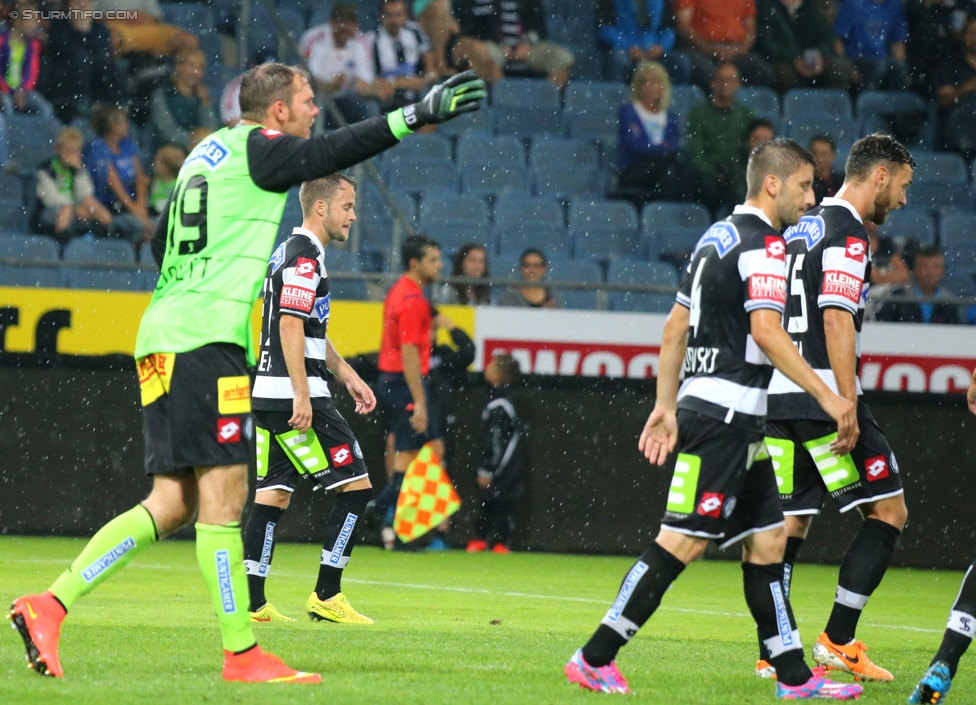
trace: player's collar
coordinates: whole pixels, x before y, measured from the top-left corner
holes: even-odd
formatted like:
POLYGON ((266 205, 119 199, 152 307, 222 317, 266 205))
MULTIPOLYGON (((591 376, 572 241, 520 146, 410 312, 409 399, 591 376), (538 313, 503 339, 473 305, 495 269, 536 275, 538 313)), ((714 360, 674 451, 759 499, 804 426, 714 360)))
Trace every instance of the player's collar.
POLYGON ((318 237, 311 231, 299 226, 293 228, 292 235, 303 235, 313 242, 318 250, 320 255, 324 257, 324 248, 318 237))
POLYGON ((758 208, 752 206, 748 206, 743 204, 739 204, 734 207, 733 211, 733 215, 752 215, 758 217, 771 227, 773 226, 771 221, 765 212, 758 208))
POLYGON ((851 212, 851 213, 859 222, 863 224, 863 220, 854 206, 848 201, 842 198, 830 197, 824 197, 821 202, 820 206, 840 206, 844 207, 851 212))

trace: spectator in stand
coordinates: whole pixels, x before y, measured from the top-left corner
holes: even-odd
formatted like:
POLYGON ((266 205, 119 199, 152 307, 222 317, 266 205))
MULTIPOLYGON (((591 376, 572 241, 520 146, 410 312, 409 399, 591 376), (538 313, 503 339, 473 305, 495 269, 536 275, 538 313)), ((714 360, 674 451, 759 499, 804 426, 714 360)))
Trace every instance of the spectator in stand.
POLYGON ((908 35, 902 0, 842 0, 834 23, 835 45, 836 53, 851 60, 860 75, 860 90, 876 89, 907 90, 910 86, 910 76, 906 58, 905 41, 908 35))
MULTIPOLYGON (((393 90, 389 83, 376 81, 372 62, 367 45, 359 30, 359 17, 356 5, 348 2, 338 2, 332 7, 329 23, 310 28, 300 38, 300 50, 316 82, 318 89, 325 92, 334 101, 348 123, 379 115, 379 101, 386 101, 392 98, 393 90)), ((333 120, 326 110, 327 121, 331 124, 333 120)))
POLYGON ((548 40, 544 9, 540 0, 456 0, 455 6, 461 35, 454 44, 452 55, 456 62, 468 62, 487 82, 494 83, 506 73, 528 71, 544 75, 561 90, 570 79, 574 56, 568 49, 548 40), (491 61, 487 66, 481 65, 485 46, 491 61))
POLYGON ((454 73, 453 62, 449 60, 448 51, 453 38, 459 35, 460 28, 452 13, 450 0, 412 0, 410 9, 411 15, 420 25, 430 41, 432 63, 428 66, 429 71, 439 76, 446 76, 454 73))
POLYGON ((202 51, 194 49, 181 51, 176 54, 172 80, 168 86, 158 88, 152 93, 150 121, 155 148, 167 144, 174 144, 188 152, 205 136, 218 128, 217 119, 212 108, 209 93, 203 79, 206 68, 206 57, 202 51))
POLYGON ((39 36, 41 32, 40 13, 34 3, 17 2, 4 30, 0 35, 0 99, 0 107, 8 114, 13 112, 52 115, 52 107, 36 89, 40 72, 42 47, 39 36))
POLYGON ((174 190, 179 171, 186 158, 186 152, 178 146, 173 144, 161 146, 156 152, 152 166, 152 178, 149 199, 149 208, 152 216, 157 217, 167 205, 174 190))
POLYGON ((685 153, 694 172, 694 192, 696 199, 715 211, 732 208, 745 197, 745 165, 748 154, 744 140, 749 125, 755 114, 748 107, 736 102, 736 95, 740 87, 739 75, 735 63, 720 63, 711 79, 711 99, 691 109, 686 126, 686 142, 685 153))
POLYGON ((420 25, 410 20, 405 0, 385 0, 380 7, 380 24, 378 29, 367 37, 368 44, 377 81, 389 84, 387 90, 392 91, 391 97, 380 102, 380 109, 386 111, 417 102, 439 76, 432 70, 435 63, 428 39, 420 25))
POLYGON ((775 139, 777 135, 775 125, 768 119, 757 117, 750 121, 746 130, 746 152, 751 154, 752 150, 761 144, 775 139))
POLYGON ((116 106, 99 106, 91 112, 91 125, 97 136, 87 147, 84 153, 84 161, 94 184, 96 198, 112 212, 115 220, 129 239, 138 244, 149 239, 154 223, 148 209, 149 178, 144 172, 139 147, 128 135, 128 121, 124 112, 116 106))
POLYGON ((833 139, 825 134, 819 134, 811 138, 808 147, 815 160, 814 180, 813 187, 815 199, 818 205, 826 197, 833 197, 843 184, 845 176, 843 170, 835 170, 833 165, 837 154, 836 145, 833 139))
POLYGON ((520 257, 520 275, 527 285, 507 289, 499 299, 498 305, 510 307, 559 308, 563 305, 558 297, 547 287, 534 285, 542 282, 545 278, 548 265, 548 261, 541 250, 534 248, 524 250, 520 257))
POLYGON ((83 137, 79 131, 73 128, 64 128, 58 135, 54 143, 55 156, 38 169, 36 191, 37 200, 32 219, 32 230, 36 233, 53 236, 62 246, 74 237, 89 233, 101 236, 109 235, 112 228, 112 213, 94 197, 93 184, 82 162, 83 137))
POLYGON ((772 82, 772 70, 753 50, 756 39, 756 8, 753 0, 674 0, 676 28, 682 49, 686 51, 692 66, 691 81, 707 90, 712 76, 718 64, 732 62, 738 69, 745 84, 752 86, 769 86, 772 82))
POLYGON ((167 24, 162 21, 162 10, 158 0, 95 0, 94 9, 101 12, 125 13, 126 19, 109 19, 106 23, 111 33, 116 55, 123 56, 135 53, 143 53, 159 56, 171 56, 182 50, 198 48, 199 42, 197 36, 182 28, 167 24))
POLYGON ((794 87, 818 87, 851 89, 856 73, 850 60, 835 54, 831 28, 817 0, 757 0, 757 29, 756 52, 771 66, 774 76, 774 86, 781 94, 794 87))
POLYGON ((936 100, 939 110, 939 123, 943 146, 967 154, 976 149, 976 16, 966 19, 960 40, 948 55, 943 58, 935 76, 936 100))
MULTIPOLYGON (((951 297, 955 295, 940 285, 945 272, 945 259, 942 250, 936 245, 921 247, 915 254, 911 270, 912 276, 911 281, 899 287, 892 288, 888 294, 922 297, 951 297)), ((915 302, 900 302, 886 301, 880 307, 876 315, 877 321, 917 323, 957 324, 965 322, 964 317, 959 315, 959 306, 949 303, 915 302)))
MULTIPOLYGON (((434 298, 435 302, 441 304, 486 305, 492 303, 490 285, 486 283, 482 284, 448 284, 444 283, 435 293, 434 298)), ((489 268, 486 249, 483 245, 476 243, 468 243, 461 248, 454 257, 451 276, 484 279, 490 278, 489 268)))
POLYGON ((691 74, 691 65, 687 56, 680 52, 674 51, 676 39, 670 0, 598 0, 596 9, 598 29, 598 46, 602 49, 604 56, 603 76, 605 80, 629 83, 632 75, 638 64, 646 60, 658 60, 667 70, 673 84, 687 84, 691 74))
POLYGON ((76 116, 86 117, 94 104, 124 105, 127 101, 124 77, 113 57, 112 39, 108 28, 101 22, 92 20, 92 0, 70 0, 66 8, 72 12, 67 19, 52 19, 47 30, 47 45, 42 57, 42 69, 39 81, 39 90, 51 103, 56 117, 64 124, 69 124, 76 116))
POLYGON ((680 133, 677 115, 668 110, 671 96, 671 84, 664 66, 658 62, 647 60, 638 64, 631 80, 631 100, 620 107, 618 114, 618 142, 620 175, 618 182, 618 192, 624 196, 633 196, 642 202, 649 200, 677 200, 683 196, 687 186, 683 166, 679 160, 680 146, 680 133))
POLYGON ((933 98, 936 86, 935 80, 946 57, 955 52, 968 17, 976 17, 976 0, 905 0, 904 5, 908 37, 906 41, 906 58, 911 71, 914 87, 926 97, 933 98))

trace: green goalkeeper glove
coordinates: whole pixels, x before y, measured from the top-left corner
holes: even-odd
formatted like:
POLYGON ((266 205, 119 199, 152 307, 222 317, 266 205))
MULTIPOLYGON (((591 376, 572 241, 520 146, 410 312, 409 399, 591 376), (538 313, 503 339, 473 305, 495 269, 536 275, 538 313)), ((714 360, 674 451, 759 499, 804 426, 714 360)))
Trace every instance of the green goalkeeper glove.
POLYGON ((443 82, 434 86, 420 101, 403 108, 403 117, 408 128, 412 131, 429 124, 439 124, 454 118, 461 114, 480 109, 480 100, 486 97, 486 87, 484 81, 478 77, 474 71, 466 71, 455 75, 443 82))

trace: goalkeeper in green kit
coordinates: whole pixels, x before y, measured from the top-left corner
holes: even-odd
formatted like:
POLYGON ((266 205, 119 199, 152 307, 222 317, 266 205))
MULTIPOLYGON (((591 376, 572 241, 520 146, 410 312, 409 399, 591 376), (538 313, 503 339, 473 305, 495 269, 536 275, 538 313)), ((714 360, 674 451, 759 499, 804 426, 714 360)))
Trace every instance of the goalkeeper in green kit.
POLYGON ((311 127, 318 112, 307 76, 296 68, 270 62, 252 69, 243 76, 240 93, 241 123, 210 135, 190 153, 178 176, 173 195, 154 232, 151 250, 160 267, 160 279, 140 325, 135 350, 143 409, 146 473, 153 477, 152 491, 143 502, 102 526, 73 563, 46 592, 15 599, 8 616, 25 641, 28 663, 38 674, 63 677, 57 649, 61 625, 72 604, 115 573, 145 548, 196 519, 196 553, 219 624, 224 649, 223 678, 228 681, 318 683, 322 676, 292 669, 257 645, 251 628, 239 517, 247 497, 247 466, 254 453, 254 423, 251 415, 249 366, 255 364, 250 316, 261 287, 290 187, 345 169, 391 147, 414 130, 478 109, 485 94, 483 82, 468 71, 435 86, 419 103, 310 139, 311 127))

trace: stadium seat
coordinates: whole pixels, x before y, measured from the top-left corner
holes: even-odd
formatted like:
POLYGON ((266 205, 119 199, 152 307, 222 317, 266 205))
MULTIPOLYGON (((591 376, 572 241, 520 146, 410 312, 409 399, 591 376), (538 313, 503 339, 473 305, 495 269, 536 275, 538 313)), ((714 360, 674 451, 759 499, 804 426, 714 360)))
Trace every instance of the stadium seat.
POLYGON ((747 87, 743 86, 736 95, 736 101, 752 109, 757 117, 765 118, 777 123, 780 121, 781 112, 779 96, 772 88, 760 86, 747 87))
POLYGON ((853 118, 853 111, 850 96, 846 91, 838 89, 812 88, 790 89, 783 97, 782 113, 784 120, 788 121, 798 117, 806 117, 816 115, 827 115, 836 117, 853 118))
POLYGON ((496 225, 513 225, 523 222, 535 224, 545 224, 553 226, 564 227, 565 219, 562 204, 553 196, 533 196, 521 193, 510 192, 497 197, 494 206, 494 221, 496 225))
POLYGON ((583 198, 571 198, 568 209, 567 223, 570 228, 578 229, 591 227, 602 228, 614 228, 625 232, 636 233, 639 229, 637 212, 631 202, 598 198, 583 198))
POLYGON ((594 112, 603 113, 608 110, 615 118, 618 107, 628 100, 629 87, 621 83, 598 81, 572 81, 565 87, 564 98, 564 110, 567 114, 580 115, 594 112))
POLYGON ((521 192, 525 193, 529 191, 529 176, 528 171, 525 167, 513 162, 482 161, 478 162, 461 163, 460 172, 462 193, 477 194, 492 197, 507 191, 521 192))
POLYGON ((641 229, 645 232, 652 232, 663 227, 682 226, 692 226, 701 228, 702 233, 711 223, 711 217, 707 208, 701 204, 694 202, 685 202, 653 201, 644 205, 641 211, 641 229))
POLYGON ((425 192, 421 198, 419 212, 419 224, 422 229, 438 221, 458 218, 468 220, 475 220, 483 222, 486 228, 490 221, 490 211, 487 201, 483 198, 473 194, 466 194, 430 192, 425 192))
POLYGON ((684 262, 693 251, 705 229, 695 226, 667 226, 665 227, 658 227, 651 231, 645 231, 642 237, 650 261, 661 260, 677 263, 684 262))
POLYGON ((971 278, 976 272, 976 240, 952 243, 944 247, 946 258, 946 271, 952 274, 954 279, 961 279, 960 273, 969 273, 971 278))
POLYGON ((976 241, 976 213, 956 211, 958 212, 944 212, 940 217, 938 230, 939 234, 938 242, 944 248, 955 243, 976 241))
POLYGON ((495 110, 494 129, 499 136, 504 135, 514 136, 523 139, 549 134, 563 134, 563 120, 561 111, 557 109, 534 107, 509 107, 502 110, 495 110))
POLYGON ((822 134, 829 135, 837 144, 851 142, 859 136, 856 124, 852 118, 845 116, 832 116, 821 113, 808 115, 797 114, 790 118, 784 117, 783 124, 785 135, 802 145, 807 145, 813 137, 822 134))
POLYGON ((5 232, 0 235, 0 259, 15 259, 57 261, 59 257, 59 246, 53 238, 43 235, 27 234, 5 232))
MULTIPOLYGON (((394 216, 393 210, 389 203, 384 199, 379 190, 372 182, 360 185, 358 192, 356 211, 358 218, 371 217, 383 217, 391 221, 394 216)), ((411 224, 416 224, 417 216, 417 207, 414 199, 408 192, 394 188, 389 191, 391 197, 402 213, 411 224)), ((445 194, 457 194, 456 188, 450 187, 439 187, 439 191, 445 194)))
MULTIPOLYGON (((964 159, 958 154, 950 152, 939 152, 924 150, 913 150, 912 155, 916 161, 916 166, 913 177, 913 185, 918 182, 935 181, 963 184, 967 184, 969 180, 969 171, 964 159)), ((909 198, 913 189, 909 188, 909 198)))
POLYGON ((325 250, 325 263, 327 274, 333 271, 340 272, 353 272, 357 273, 363 271, 358 253, 352 250, 348 245, 340 247, 336 245, 332 245, 325 250))
POLYGON ((135 269, 91 269, 84 267, 65 267, 64 287, 71 289, 82 289, 128 291, 148 291, 146 276, 142 271, 135 269))
MULTIPOLYGON (((603 281, 602 271, 598 265, 592 262, 584 261, 565 261, 550 259, 547 278, 553 282, 574 282, 599 283, 603 281)), ((566 308, 577 309, 597 309, 597 291, 592 289, 585 290, 577 289, 559 289, 557 293, 566 308)))
MULTIPOLYGON (((638 285, 655 285, 676 289, 679 282, 678 273, 672 265, 664 262, 649 262, 644 260, 629 258, 616 258, 610 260, 607 272, 607 283, 638 285)), ((674 292, 610 291, 610 306, 612 310, 623 311, 639 311, 655 313, 668 313, 673 305, 675 297, 674 292)))
POLYGON ((558 88, 551 82, 545 79, 514 78, 508 78, 497 82, 491 88, 491 103, 493 108, 528 107, 546 108, 557 111, 560 107, 560 93, 558 88))
POLYGON ((643 255, 643 248, 639 234, 635 231, 631 231, 603 226, 592 226, 570 227, 568 231, 568 236, 572 246, 573 257, 577 260, 589 260, 603 262, 614 256, 621 256, 640 259, 643 255))
POLYGON ((29 219, 27 209, 22 199, 18 200, 8 199, 4 197, 0 197, 0 222, 5 230, 20 232, 27 232, 29 228, 29 219))
POLYGON ((570 252, 570 246, 565 228, 556 224, 546 224, 535 222, 513 222, 506 224, 497 224, 492 228, 493 238, 497 244, 498 252, 520 252, 530 248, 537 248, 546 253, 548 257, 563 259, 567 258, 570 252))
POLYGON ((684 123, 690 110, 697 105, 706 101, 707 97, 704 91, 699 87, 693 84, 685 85, 672 85, 671 101, 669 109, 680 115, 684 123))
POLYGON ((481 109, 458 117, 438 126, 437 133, 447 136, 467 134, 474 131, 491 132, 494 127, 493 113, 488 106, 483 105, 481 109))
POLYGON ((9 151, 9 162, 6 166, 8 170, 12 169, 24 174, 33 174, 38 166, 52 157, 54 152, 54 141, 63 126, 55 118, 36 115, 27 115, 15 114, 5 116, 9 151))
POLYGON ((366 281, 362 279, 330 279, 329 282, 330 295, 333 300, 364 301, 368 300, 368 286, 366 281))
POLYGON ((570 169, 560 166, 554 166, 547 168, 532 169, 532 178, 534 186, 534 193, 539 196, 555 196, 561 199, 566 199, 576 196, 582 196, 601 197, 605 195, 606 189, 600 172, 595 169, 570 169))
POLYGON ((0 117, 0 168, 9 169, 12 167, 8 164, 9 160, 9 137, 5 119, 1 114, 0 117))
POLYGON ((280 222, 276 239, 276 243, 283 241, 289 237, 292 233, 294 228, 301 226, 303 219, 303 215, 298 196, 298 187, 293 187, 287 194, 285 205, 280 222))
POLYGON ((468 163, 482 163, 487 161, 498 162, 512 162, 522 167, 526 164, 525 149, 521 140, 513 135, 497 135, 479 131, 460 135, 457 140, 456 151, 456 162, 461 167, 468 163))
POLYGON ((856 116, 860 124, 862 134, 869 134, 879 131, 888 133, 892 131, 890 117, 901 114, 911 116, 916 119, 920 118, 924 121, 929 112, 929 106, 922 97, 913 91, 867 90, 860 93, 855 101, 856 116))
POLYGON ((599 151, 593 141, 577 138, 566 138, 554 135, 543 135, 533 139, 529 148, 529 165, 535 168, 550 168, 555 166, 574 168, 595 168, 600 162, 599 151))
POLYGON ((64 247, 63 258, 66 262, 89 262, 107 265, 118 264, 134 264, 136 255, 134 247, 130 242, 116 239, 94 239, 86 237, 73 239, 64 247))
POLYGON ((387 178, 389 186, 403 192, 413 194, 421 192, 425 189, 434 186, 457 190, 458 174, 454 164, 448 160, 419 158, 393 158, 387 170, 387 178))
POLYGON ((908 191, 908 202, 911 207, 916 207, 931 211, 944 209, 973 210, 976 206, 976 201, 967 184, 955 182, 948 182, 937 180, 923 180, 912 184, 908 191))
POLYGON ((0 286, 47 288, 58 288, 62 286, 61 272, 55 267, 33 266, 24 266, 0 264, 0 286))
POLYGON ((904 207, 889 214, 886 221, 879 229, 879 235, 890 237, 897 237, 911 239, 923 244, 931 244, 936 242, 937 236, 937 230, 934 217, 927 211, 921 208, 904 207))
POLYGON ((404 140, 393 150, 388 153, 391 157, 404 158, 452 159, 452 145, 450 140, 438 133, 417 133, 404 140))
POLYGON ((468 220, 457 219, 442 221, 431 225, 424 230, 424 234, 438 242, 443 252, 454 253, 466 244, 475 242, 484 246, 489 253, 496 250, 490 229, 486 223, 476 220, 468 220))
POLYGON ((602 110, 595 112, 589 112, 580 114, 564 112, 563 117, 568 136, 576 138, 584 138, 592 140, 599 140, 604 145, 616 143, 618 130, 618 117, 616 111, 605 106, 602 110))

